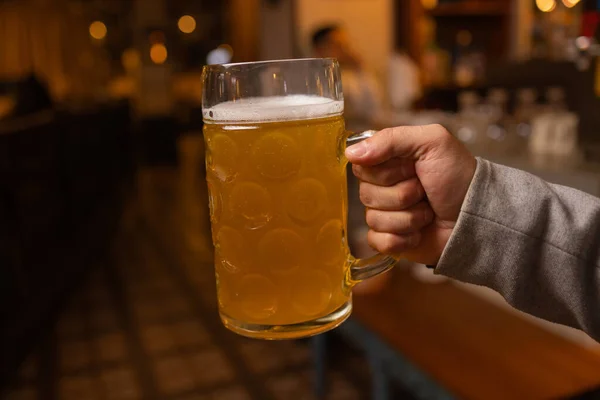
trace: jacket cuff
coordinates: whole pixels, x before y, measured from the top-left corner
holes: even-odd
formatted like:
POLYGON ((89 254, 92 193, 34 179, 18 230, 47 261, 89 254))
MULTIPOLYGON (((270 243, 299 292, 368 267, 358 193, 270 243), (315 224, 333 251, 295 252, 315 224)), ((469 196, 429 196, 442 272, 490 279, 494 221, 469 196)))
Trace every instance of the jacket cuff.
POLYGON ((490 172, 490 162, 480 158, 476 158, 477 162, 476 170, 464 200, 455 226, 438 262, 434 267, 429 265, 426 267, 434 269, 436 274, 441 274, 457 278, 461 273, 460 271, 466 263, 470 262, 469 258, 473 257, 473 245, 475 245, 479 238, 474 237, 473 225, 476 221, 467 212, 472 205, 482 201, 490 172))

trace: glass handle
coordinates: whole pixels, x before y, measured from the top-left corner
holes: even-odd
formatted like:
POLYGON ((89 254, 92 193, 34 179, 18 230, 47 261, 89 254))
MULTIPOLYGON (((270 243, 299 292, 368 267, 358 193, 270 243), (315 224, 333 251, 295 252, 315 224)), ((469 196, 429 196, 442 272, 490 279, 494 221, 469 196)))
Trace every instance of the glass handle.
MULTIPOLYGON (((395 257, 381 254, 377 254, 365 259, 356 259, 352 257, 350 259, 349 278, 351 286, 361 281, 375 276, 385 272, 392 268, 397 263, 397 259, 395 257)), ((346 141, 346 145, 349 146, 371 137, 377 132, 373 130, 369 130, 359 133, 350 133, 346 141)))

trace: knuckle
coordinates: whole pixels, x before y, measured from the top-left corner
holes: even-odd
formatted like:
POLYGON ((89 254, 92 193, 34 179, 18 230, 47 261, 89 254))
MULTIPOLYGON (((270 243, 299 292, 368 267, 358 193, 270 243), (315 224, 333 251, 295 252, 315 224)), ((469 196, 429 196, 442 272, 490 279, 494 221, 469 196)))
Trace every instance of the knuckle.
POLYGON ((380 178, 382 184, 386 186, 392 185, 397 183, 399 179, 396 179, 396 175, 394 170, 390 170, 389 169, 382 171, 380 178))
POLYGON ((370 229, 367 234, 367 241, 370 247, 378 251, 382 251, 380 250, 379 241, 379 234, 375 231, 371 229, 370 229))
POLYGON ((451 136, 447 129, 440 124, 433 124, 428 126, 431 132, 437 136, 442 137, 451 136))
POLYGON ((385 142, 388 145, 392 144, 398 135, 398 131, 401 127, 395 127, 393 128, 385 129, 381 131, 380 132, 381 137, 385 142))
POLYGON ((442 125, 438 123, 434 123, 434 124, 429 125, 430 129, 431 129, 437 132, 441 132, 440 133, 445 131, 445 129, 442 125))
POLYGON ((372 205, 373 196, 371 192, 371 187, 365 183, 361 183, 359 187, 359 198, 360 200, 363 204, 364 205, 368 207, 372 205))
POLYGON ((446 128, 439 124, 435 124, 431 126, 431 131, 433 134, 433 138, 434 142, 437 142, 442 144, 446 144, 454 140, 454 138, 452 135, 446 128))
POLYGON ((401 248, 399 238, 398 236, 390 234, 383 236, 381 241, 379 251, 385 254, 393 253, 397 251, 401 248))
POLYGON ((398 203, 399 207, 407 207, 411 206, 417 202, 424 197, 424 191, 418 179, 413 177, 412 179, 398 183, 396 189, 396 199, 398 203))
POLYGON ((415 210, 412 212, 408 213, 407 220, 407 225, 412 228, 416 227, 420 225, 423 219, 423 215, 421 211, 422 210, 415 210))
POLYGON ((402 163, 399 168, 399 172, 401 176, 402 179, 405 179, 413 175, 414 175, 414 164, 410 163, 402 163))
POLYGON ((409 249, 413 248, 418 246, 420 242, 420 233, 413 233, 411 234, 398 235, 392 234, 388 234, 381 238, 377 243, 377 250, 385 254, 391 254, 400 252, 409 249))
POLYGON ((407 130, 413 128, 409 126, 404 126, 400 125, 402 126, 396 126, 385 130, 385 131, 390 139, 391 140, 399 140, 403 139, 401 137, 405 134, 407 130))
POLYGON ((417 178, 413 178, 408 181, 408 187, 412 197, 417 198, 415 199, 420 199, 422 194, 422 188, 420 182, 417 178))
POLYGON ((373 229, 376 229, 378 224, 378 213, 372 209, 368 209, 366 212, 365 217, 366 222, 369 227, 373 229))
POLYGON ((421 208, 417 211, 415 219, 415 226, 416 226, 420 228, 426 225, 430 222, 429 219, 429 213, 427 209, 428 208, 421 208))
POLYGON ((407 191, 402 189, 403 188, 398 188, 396 191, 396 197, 398 204, 399 207, 403 207, 407 202, 408 198, 408 195, 407 191))

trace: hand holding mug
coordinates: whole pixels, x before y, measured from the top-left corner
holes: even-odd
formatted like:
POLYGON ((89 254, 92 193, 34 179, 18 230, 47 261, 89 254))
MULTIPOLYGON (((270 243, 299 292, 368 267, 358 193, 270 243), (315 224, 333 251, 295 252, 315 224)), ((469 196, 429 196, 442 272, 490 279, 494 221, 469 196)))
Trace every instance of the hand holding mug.
POLYGON ((366 219, 369 227, 368 240, 370 245, 380 253, 400 255, 412 261, 427 264, 436 264, 440 258, 458 218, 460 210, 476 168, 476 160, 462 144, 442 127, 438 125, 411 127, 400 127, 385 129, 368 139, 347 148, 346 156, 353 165, 353 172, 360 181, 360 198, 367 208, 366 219))

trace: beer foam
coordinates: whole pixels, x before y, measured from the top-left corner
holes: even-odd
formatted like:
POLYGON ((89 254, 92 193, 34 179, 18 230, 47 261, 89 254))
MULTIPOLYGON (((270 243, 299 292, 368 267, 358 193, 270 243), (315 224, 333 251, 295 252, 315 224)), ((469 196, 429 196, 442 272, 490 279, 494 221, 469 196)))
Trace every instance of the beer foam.
POLYGON ((203 109, 203 117, 206 121, 223 122, 263 122, 287 120, 297 120, 312 119, 341 114, 344 108, 344 102, 318 96, 298 95, 291 95, 289 96, 277 96, 258 98, 248 98, 222 103, 207 109, 203 109))

